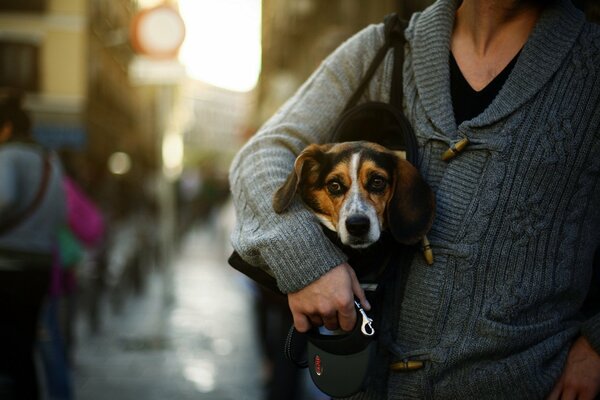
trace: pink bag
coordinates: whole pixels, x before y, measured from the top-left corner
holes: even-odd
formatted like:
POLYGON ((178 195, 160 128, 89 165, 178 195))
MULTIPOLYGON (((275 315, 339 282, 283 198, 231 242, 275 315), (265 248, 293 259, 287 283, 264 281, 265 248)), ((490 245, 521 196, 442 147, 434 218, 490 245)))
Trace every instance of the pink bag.
POLYGON ((77 238, 87 245, 93 246, 101 239, 104 233, 104 221, 101 212, 88 196, 81 190, 73 180, 65 176, 63 181, 63 185, 66 192, 68 221, 69 226, 77 238))

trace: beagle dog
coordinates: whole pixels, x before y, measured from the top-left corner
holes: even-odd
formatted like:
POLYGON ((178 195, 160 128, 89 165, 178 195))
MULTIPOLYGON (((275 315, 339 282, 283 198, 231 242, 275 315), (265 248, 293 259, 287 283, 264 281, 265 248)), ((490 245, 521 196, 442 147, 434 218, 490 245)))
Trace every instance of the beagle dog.
MULTIPOLYGON (((303 201, 315 214, 324 226, 337 234, 341 243, 354 249, 364 249, 376 243, 384 230, 388 230, 396 241, 403 244, 413 244, 423 240, 433 221, 435 204, 434 195, 427 183, 421 177, 416 168, 397 153, 375 143, 363 141, 329 144, 312 144, 305 148, 295 160, 294 169, 273 197, 273 207, 276 213, 283 213, 290 205, 297 192, 303 201)), ((433 263, 431 250, 426 248, 425 257, 429 263, 433 263)), ((428 242, 424 242, 424 247, 428 247, 428 242)))

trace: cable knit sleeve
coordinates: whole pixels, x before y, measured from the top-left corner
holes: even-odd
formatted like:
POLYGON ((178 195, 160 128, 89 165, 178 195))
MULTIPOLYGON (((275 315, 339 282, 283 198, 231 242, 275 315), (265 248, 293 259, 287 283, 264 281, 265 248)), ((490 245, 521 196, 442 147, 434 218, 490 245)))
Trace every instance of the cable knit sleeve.
POLYGON ((271 204, 273 195, 292 170, 295 158, 309 143, 326 143, 329 139, 329 134, 345 103, 358 84, 376 51, 383 43, 383 27, 374 25, 366 28, 347 41, 329 56, 302 86, 238 153, 233 162, 230 171, 230 182, 237 220, 232 237, 233 247, 245 260, 254 265, 264 267, 276 277, 280 289, 285 293, 299 290, 346 260, 346 255, 325 238, 317 219, 296 199, 288 210, 279 215, 274 212, 271 204))

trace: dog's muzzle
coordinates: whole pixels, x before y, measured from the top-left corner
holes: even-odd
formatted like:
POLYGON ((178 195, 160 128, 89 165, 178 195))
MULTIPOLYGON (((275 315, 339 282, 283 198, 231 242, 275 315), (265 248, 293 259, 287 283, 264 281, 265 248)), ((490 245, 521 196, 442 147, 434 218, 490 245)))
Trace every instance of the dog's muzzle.
POLYGON ((343 224, 343 228, 340 233, 340 238, 344 244, 355 248, 366 248, 378 240, 380 231, 377 225, 377 221, 372 217, 366 214, 358 213, 353 213, 344 220, 343 224))
POLYGON ((356 237, 362 237, 369 233, 370 227, 370 221, 368 217, 364 215, 360 214, 355 214, 348 217, 345 222, 346 228, 349 234, 356 237))

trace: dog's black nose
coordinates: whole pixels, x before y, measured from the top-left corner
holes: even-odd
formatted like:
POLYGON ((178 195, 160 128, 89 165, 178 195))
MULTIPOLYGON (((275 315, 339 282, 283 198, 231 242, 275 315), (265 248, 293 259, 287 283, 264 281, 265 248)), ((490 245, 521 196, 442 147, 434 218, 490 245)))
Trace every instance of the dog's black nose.
POLYGON ((361 236, 365 234, 369 231, 370 226, 370 222, 369 218, 363 215, 352 215, 347 218, 345 223, 347 231, 352 235, 357 236, 361 236))

